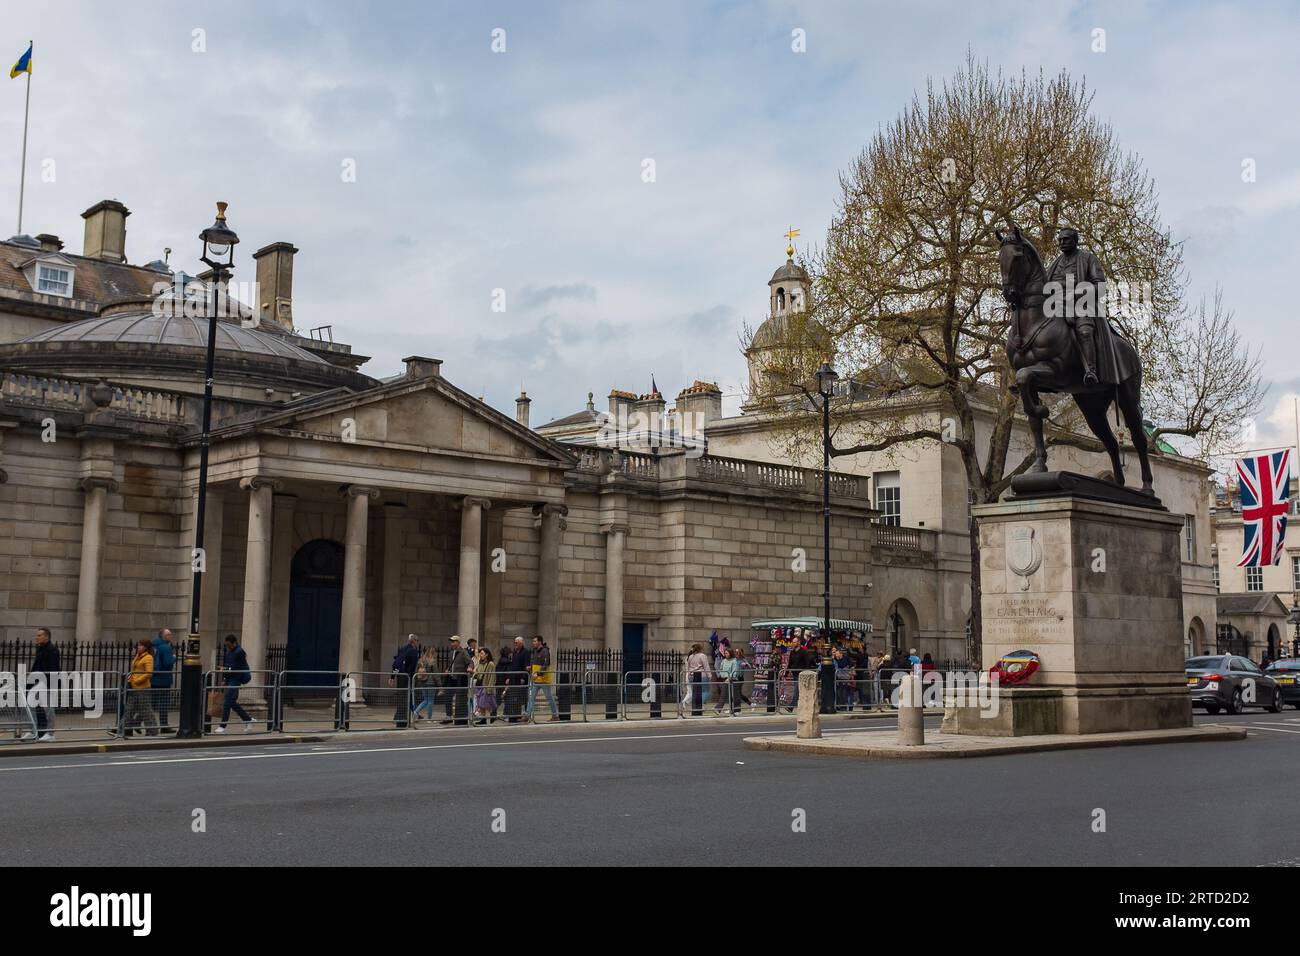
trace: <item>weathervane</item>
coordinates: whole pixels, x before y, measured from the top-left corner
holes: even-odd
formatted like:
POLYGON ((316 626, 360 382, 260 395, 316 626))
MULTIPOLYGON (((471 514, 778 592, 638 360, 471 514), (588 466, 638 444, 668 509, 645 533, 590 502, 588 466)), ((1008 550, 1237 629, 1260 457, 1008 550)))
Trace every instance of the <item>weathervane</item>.
POLYGON ((794 254, 793 239, 800 235, 800 230, 792 227, 790 227, 785 235, 788 239, 787 252, 788 259, 792 259, 794 254))

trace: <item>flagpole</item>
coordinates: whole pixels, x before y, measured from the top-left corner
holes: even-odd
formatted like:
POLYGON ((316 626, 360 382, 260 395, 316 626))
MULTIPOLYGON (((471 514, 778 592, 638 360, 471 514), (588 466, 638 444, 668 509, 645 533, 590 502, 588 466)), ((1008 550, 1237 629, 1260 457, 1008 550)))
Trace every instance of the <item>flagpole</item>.
MULTIPOLYGON (((22 220, 25 189, 25 175, 29 112, 30 104, 31 64, 30 58, 28 62, 26 95, 25 100, 24 128, 22 150, 22 164, 20 172, 20 197, 18 207, 18 219, 17 234, 22 236, 22 220)), ((29 52, 34 44, 29 40, 29 52)))

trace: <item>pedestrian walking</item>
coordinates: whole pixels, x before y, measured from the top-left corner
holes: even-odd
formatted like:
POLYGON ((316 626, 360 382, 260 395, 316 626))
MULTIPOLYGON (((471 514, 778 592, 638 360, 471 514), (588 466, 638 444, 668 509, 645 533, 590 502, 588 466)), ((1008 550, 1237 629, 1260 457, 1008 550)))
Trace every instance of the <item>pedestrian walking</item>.
POLYGON ((718 669, 718 685, 720 689, 715 707, 715 713, 720 715, 725 703, 730 714, 735 715, 738 711, 740 681, 742 676, 739 661, 730 647, 726 646, 723 651, 718 669))
POLYGON ((157 730, 153 727, 152 692, 151 682, 154 665, 152 642, 147 639, 140 639, 136 644, 130 672, 128 676, 126 710, 123 726, 123 737, 131 737, 137 727, 150 736, 157 736, 157 730))
POLYGON ((43 742, 54 742, 56 701, 51 698, 56 681, 54 676, 61 670, 60 652, 51 639, 51 630, 47 627, 38 627, 35 632, 36 651, 28 673, 45 675, 45 688, 37 698, 33 713, 36 730, 25 733, 21 739, 43 742))
POLYGON ((509 674, 505 700, 505 712, 508 722, 517 723, 524 719, 522 715, 525 707, 531 662, 531 653, 523 637, 518 636, 514 638, 508 669, 509 674))
POLYGON ((389 686, 397 690, 395 703, 394 720, 396 727, 405 729, 409 724, 409 715, 412 708, 410 688, 419 664, 419 646, 418 637, 412 633, 408 637, 403 645, 399 647, 392 661, 392 673, 389 679, 389 686))
POLYGON ((169 725, 170 702, 174 680, 175 657, 173 632, 165 627, 152 642, 152 652, 154 660, 154 667, 151 680, 153 705, 160 733, 169 733, 173 730, 169 725))
POLYGON ((217 734, 225 734, 231 710, 244 722, 244 732, 248 734, 253 728, 254 720, 238 701, 239 688, 251 680, 251 673, 246 653, 234 634, 228 634, 224 639, 223 644, 225 649, 221 674, 225 689, 220 724, 211 731, 217 734))
POLYGON ((495 719, 496 703, 496 687, 495 664, 491 651, 485 647, 479 650, 473 673, 474 696, 476 725, 483 725, 495 719))
POLYGON ((419 719, 421 713, 427 711, 426 719, 433 720, 437 689, 436 658, 433 649, 429 646, 421 655, 418 661, 414 681, 415 688, 420 695, 420 699, 413 712, 414 719, 419 719))
POLYGON ((469 655, 461 645, 461 638, 454 634, 450 639, 450 658, 444 678, 444 702, 446 718, 439 723, 465 726, 468 722, 468 690, 469 672, 472 666, 469 655))
POLYGON ((551 710, 552 720, 559 720, 559 715, 554 693, 554 675, 551 662, 551 651, 540 634, 533 638, 530 659, 530 682, 527 705, 526 716, 530 722, 533 718, 537 694, 542 693, 547 699, 551 710))
POLYGON ((687 660, 687 670, 689 689, 689 694, 692 716, 702 716, 703 711, 705 684, 709 679, 710 675, 709 659, 700 643, 692 644, 687 660))

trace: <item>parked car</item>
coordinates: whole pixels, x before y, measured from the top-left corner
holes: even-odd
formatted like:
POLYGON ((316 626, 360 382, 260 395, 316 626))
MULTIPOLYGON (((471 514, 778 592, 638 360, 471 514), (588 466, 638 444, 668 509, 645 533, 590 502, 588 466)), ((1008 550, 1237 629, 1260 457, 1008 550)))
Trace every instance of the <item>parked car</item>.
POLYGON ((1300 658, 1289 658, 1276 661, 1269 666, 1264 672, 1277 683, 1283 705, 1289 704, 1300 710, 1300 658))
POLYGON ((1194 705, 1203 706, 1212 716, 1224 708, 1229 714, 1239 714, 1247 706, 1261 706, 1274 714, 1281 709, 1283 701, 1278 683, 1247 658, 1233 655, 1215 655, 1188 659, 1185 663, 1187 683, 1194 705))

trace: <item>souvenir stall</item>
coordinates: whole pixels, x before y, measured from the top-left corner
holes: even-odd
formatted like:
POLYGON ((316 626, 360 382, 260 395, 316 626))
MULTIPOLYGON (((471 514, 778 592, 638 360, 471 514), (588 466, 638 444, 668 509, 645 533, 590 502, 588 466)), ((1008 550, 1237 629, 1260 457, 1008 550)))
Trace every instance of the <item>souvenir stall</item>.
MULTIPOLYGON (((789 657, 792 650, 805 643, 821 654, 824 649, 823 618, 802 617, 756 621, 751 624, 751 661, 754 671, 751 701, 755 708, 764 709, 768 707, 773 678, 775 674, 779 707, 793 706, 794 680, 789 671, 789 657)), ((856 656, 865 652, 872 629, 871 623, 832 618, 829 637, 832 646, 841 646, 856 656)))

